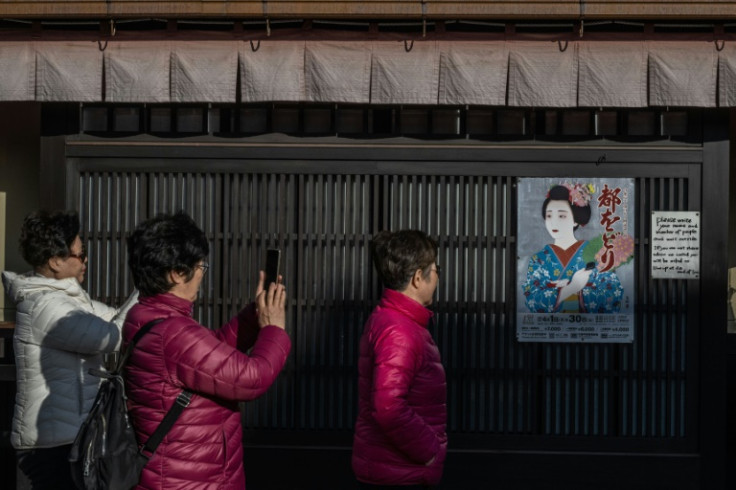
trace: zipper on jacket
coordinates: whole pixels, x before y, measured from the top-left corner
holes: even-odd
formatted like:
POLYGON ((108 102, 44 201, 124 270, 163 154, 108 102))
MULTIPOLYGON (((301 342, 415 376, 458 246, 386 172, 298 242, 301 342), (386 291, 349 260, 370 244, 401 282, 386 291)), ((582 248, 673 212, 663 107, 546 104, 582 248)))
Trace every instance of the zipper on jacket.
POLYGON ((79 386, 80 388, 78 392, 78 413, 80 416, 83 415, 84 401, 85 381, 84 372, 84 368, 85 360, 80 358, 79 363, 79 386))

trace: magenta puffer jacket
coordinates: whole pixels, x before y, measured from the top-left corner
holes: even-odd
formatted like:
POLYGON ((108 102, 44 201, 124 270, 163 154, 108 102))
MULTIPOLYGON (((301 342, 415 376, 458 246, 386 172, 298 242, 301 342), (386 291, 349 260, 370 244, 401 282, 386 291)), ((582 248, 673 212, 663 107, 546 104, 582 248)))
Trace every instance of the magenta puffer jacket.
POLYGON ((381 300, 366 323, 360 344, 359 373, 359 412, 355 427, 352 461, 353 471, 359 481, 377 485, 436 485, 441 479, 447 448, 446 421, 446 378, 439 351, 426 327, 433 313, 419 303, 397 291, 385 289, 381 300))
POLYGON ((140 443, 148 439, 183 389, 188 389, 196 393, 142 472, 138 489, 162 490, 203 489, 223 489, 244 490, 245 483, 240 415, 237 402, 254 399, 261 395, 272 385, 287 359, 291 344, 285 330, 269 325, 259 330, 253 306, 245 309, 218 330, 214 332, 197 323, 191 316, 193 303, 170 294, 142 298, 129 312, 123 330, 123 337, 126 345, 143 324, 158 318, 165 318, 140 339, 128 361, 125 376, 129 409, 140 443), (252 346, 250 356, 244 353, 252 346))

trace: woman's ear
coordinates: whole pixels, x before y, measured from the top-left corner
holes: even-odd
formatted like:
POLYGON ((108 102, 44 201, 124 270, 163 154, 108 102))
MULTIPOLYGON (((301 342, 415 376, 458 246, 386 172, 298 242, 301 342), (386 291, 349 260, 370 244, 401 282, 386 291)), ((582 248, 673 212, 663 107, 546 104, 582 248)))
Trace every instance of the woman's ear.
POLYGON ((422 269, 417 269, 412 277, 411 281, 411 285, 415 288, 419 288, 420 287, 423 280, 423 273, 422 269))
POLYGON ((172 270, 168 272, 169 278, 169 282, 172 284, 182 284, 186 282, 186 275, 173 270, 172 270))
POLYGON ((52 271, 52 272, 56 272, 60 271, 63 265, 62 263, 64 259, 61 258, 61 257, 55 256, 48 259, 47 265, 48 269, 52 271))

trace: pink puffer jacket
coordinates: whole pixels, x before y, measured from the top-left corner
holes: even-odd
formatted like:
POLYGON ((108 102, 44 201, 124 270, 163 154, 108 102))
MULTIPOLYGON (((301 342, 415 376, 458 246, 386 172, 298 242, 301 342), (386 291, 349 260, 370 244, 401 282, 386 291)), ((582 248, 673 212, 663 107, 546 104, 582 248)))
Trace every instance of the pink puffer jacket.
POLYGON ((290 349, 290 337, 280 328, 271 325, 259 330, 253 306, 246 308, 216 332, 203 327, 191 317, 193 303, 169 294, 143 298, 129 311, 122 334, 126 345, 143 324, 158 318, 165 318, 141 338, 128 361, 125 377, 130 411, 140 443, 148 439, 182 390, 186 388, 195 393, 189 406, 184 410, 143 471, 138 489, 164 490, 201 489, 226 489, 241 490, 245 488, 241 422, 237 402, 257 398, 270 387, 283 367, 290 349), (243 353, 252 346, 250 356, 243 353))
POLYGON ((433 314, 422 305, 397 291, 386 289, 381 300, 366 323, 360 346, 359 371, 359 411, 355 428, 352 463, 357 479, 365 483, 381 485, 436 485, 440 481, 447 449, 446 422, 446 379, 439 352, 426 326, 433 314))

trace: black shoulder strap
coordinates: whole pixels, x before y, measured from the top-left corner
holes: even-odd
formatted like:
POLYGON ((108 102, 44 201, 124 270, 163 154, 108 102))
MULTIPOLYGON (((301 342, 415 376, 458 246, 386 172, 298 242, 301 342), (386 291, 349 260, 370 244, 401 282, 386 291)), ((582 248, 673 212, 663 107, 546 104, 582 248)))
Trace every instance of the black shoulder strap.
POLYGON ((144 445, 140 448, 139 453, 149 459, 153 454, 167 433, 171 429, 182 412, 189 404, 193 395, 189 390, 183 390, 177 397, 174 403, 165 416, 162 421, 144 445))
MULTIPOLYGON (((193 395, 192 391, 183 390, 177 397, 174 403, 159 425, 143 446, 139 449, 139 453, 149 460, 167 433, 171 429, 182 412, 189 404, 193 395)), ((130 356, 134 347, 143 335, 150 331, 152 327, 165 319, 161 318, 147 323, 139 329, 127 347, 117 366, 117 372, 122 374, 122 369, 130 356)))
POLYGON ((119 359, 115 369, 115 373, 122 374, 122 370, 131 354, 135 346, 142 336, 150 331, 153 326, 162 322, 165 318, 160 318, 151 321, 143 325, 136 333, 119 359))

